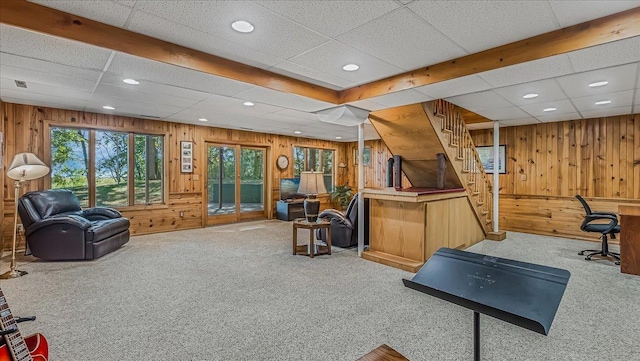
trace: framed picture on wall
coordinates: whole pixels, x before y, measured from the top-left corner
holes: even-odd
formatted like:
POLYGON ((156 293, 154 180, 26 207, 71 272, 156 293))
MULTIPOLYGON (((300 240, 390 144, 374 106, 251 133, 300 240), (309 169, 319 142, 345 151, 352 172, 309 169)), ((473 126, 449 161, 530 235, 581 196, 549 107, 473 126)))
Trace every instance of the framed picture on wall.
POLYGON ((193 173, 193 142, 187 141, 180 141, 181 147, 180 146, 181 152, 180 156, 181 160, 181 173, 193 173))
MULTIPOLYGON (((494 173, 494 167, 495 163, 494 156, 494 151, 493 146, 477 146, 476 148, 482 163, 484 169, 486 173, 490 174, 494 173)), ((499 158, 497 163, 498 165, 498 172, 501 174, 506 174, 506 145, 499 145, 499 158)))
MULTIPOLYGON (((371 166, 371 147, 367 146, 364 147, 363 156, 363 163, 364 167, 371 166)), ((354 149, 354 164, 357 165, 358 163, 358 148, 354 149)))

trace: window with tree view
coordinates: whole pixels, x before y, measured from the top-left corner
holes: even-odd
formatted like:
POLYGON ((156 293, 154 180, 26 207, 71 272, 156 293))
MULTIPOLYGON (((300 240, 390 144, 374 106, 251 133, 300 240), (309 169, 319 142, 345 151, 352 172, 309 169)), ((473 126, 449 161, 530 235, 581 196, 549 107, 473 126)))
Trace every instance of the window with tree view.
POLYGON ((325 183, 325 186, 328 192, 332 191, 334 186, 333 175, 333 167, 335 150, 329 149, 309 148, 299 147, 294 147, 293 162, 294 177, 300 177, 301 171, 309 171, 322 172, 325 183))
POLYGON ((51 188, 65 188, 73 191, 84 207, 97 206, 119 207, 163 203, 163 136, 96 130, 56 127, 51 127, 51 158, 52 162, 51 188), (95 180, 90 184, 89 179, 95 180))

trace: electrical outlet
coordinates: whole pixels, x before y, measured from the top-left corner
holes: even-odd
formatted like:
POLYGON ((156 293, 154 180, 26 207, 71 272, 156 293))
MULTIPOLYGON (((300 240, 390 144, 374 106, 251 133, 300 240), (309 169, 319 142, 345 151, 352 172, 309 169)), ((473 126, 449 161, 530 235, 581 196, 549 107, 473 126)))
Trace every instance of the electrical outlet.
POLYGON ((179 214, 179 215, 182 219, 184 216, 184 211, 180 211, 179 214))

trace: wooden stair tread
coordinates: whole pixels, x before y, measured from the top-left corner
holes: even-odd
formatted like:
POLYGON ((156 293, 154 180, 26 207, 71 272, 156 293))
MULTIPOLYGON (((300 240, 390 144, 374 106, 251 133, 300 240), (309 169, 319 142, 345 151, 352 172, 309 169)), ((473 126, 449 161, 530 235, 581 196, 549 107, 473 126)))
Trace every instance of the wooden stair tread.
POLYGON ((392 348, 385 344, 383 344, 360 358, 356 361, 410 361, 402 355, 392 348))
POLYGON ((415 273, 424 265, 424 262, 398 256, 378 251, 368 250, 362 253, 362 258, 379 263, 383 264, 415 273))

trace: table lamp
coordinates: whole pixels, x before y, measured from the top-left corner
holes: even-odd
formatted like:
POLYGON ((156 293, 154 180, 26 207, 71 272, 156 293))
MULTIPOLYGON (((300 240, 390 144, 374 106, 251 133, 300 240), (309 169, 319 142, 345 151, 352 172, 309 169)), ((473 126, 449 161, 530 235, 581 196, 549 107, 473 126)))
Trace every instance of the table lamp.
POLYGON ((20 277, 27 274, 27 272, 16 270, 16 246, 19 190, 22 182, 38 179, 48 174, 50 169, 34 154, 25 152, 15 155, 12 162, 7 171, 7 176, 14 180, 15 189, 14 198, 15 207, 14 212, 14 222, 11 265, 10 266, 10 271, 0 275, 0 279, 7 279, 20 277))
POLYGON ((317 195, 327 193, 324 182, 324 177, 323 173, 310 171, 311 172, 301 172, 300 183, 298 193, 305 194, 308 196, 304 201, 304 209, 306 218, 308 222, 316 222, 317 220, 320 208, 320 201, 317 197, 317 195))

